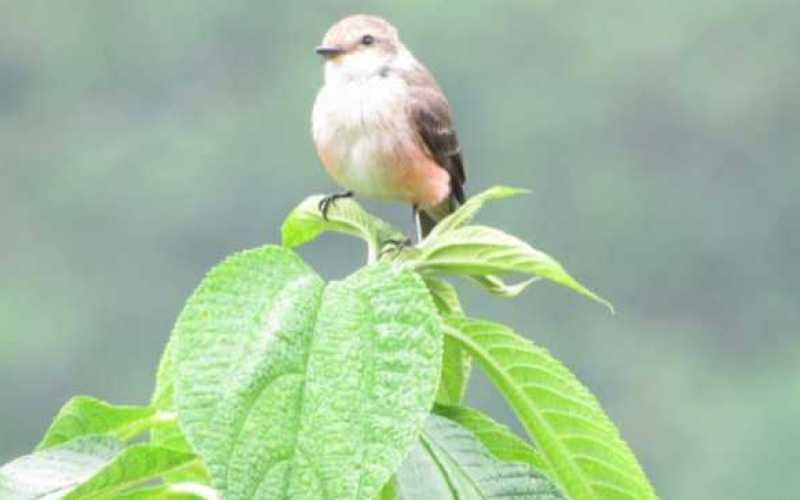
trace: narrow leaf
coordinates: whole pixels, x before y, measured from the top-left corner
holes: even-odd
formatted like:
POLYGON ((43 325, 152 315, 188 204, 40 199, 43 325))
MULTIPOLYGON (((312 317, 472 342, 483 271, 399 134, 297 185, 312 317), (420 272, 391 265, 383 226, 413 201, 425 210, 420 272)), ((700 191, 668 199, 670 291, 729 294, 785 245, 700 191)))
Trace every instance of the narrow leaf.
POLYGON ((489 292, 495 295, 506 298, 513 298, 518 296, 532 284, 539 280, 539 277, 533 277, 515 284, 507 284, 500 277, 492 275, 469 276, 489 292))
POLYGON ((92 478, 88 480, 72 491, 66 496, 64 500, 91 500, 105 498, 119 492, 136 485, 159 477, 164 474, 186 466, 198 459, 194 454, 181 452, 148 444, 138 444, 125 449, 110 463, 95 473, 92 478))
POLYGON ((436 403, 448 405, 456 405, 460 404, 464 397, 468 386, 472 365, 472 360, 470 355, 453 339, 445 338, 443 345, 442 367, 440 379, 436 397, 436 403))
POLYGON ((502 325, 459 317, 452 317, 447 320, 446 333, 455 339, 473 355, 492 381, 502 392, 547 463, 547 469, 572 500, 616 498, 637 500, 657 498, 652 488, 636 459, 594 397, 571 372, 545 350, 534 345, 502 325))
MULTIPOLYGON (((453 340, 447 337, 444 339, 441 376, 436 398, 437 403, 447 405, 457 405, 461 403, 466 392, 471 372, 471 356, 453 340)), ((463 314, 456 290, 449 282, 433 277, 426 277, 425 282, 440 313, 445 315, 454 314, 463 314)))
POLYGON ((463 309, 460 303, 456 289, 449 283, 441 279, 430 276, 426 276, 424 279, 426 285, 434 300, 436 306, 440 313, 450 315, 463 315, 463 309))
POLYGON ((382 243, 391 240, 401 241, 406 238, 401 232, 380 219, 369 214, 355 201, 349 198, 340 199, 331 205, 327 214, 327 219, 322 216, 319 205, 324 197, 320 194, 308 198, 290 212, 282 226, 282 239, 283 245, 289 248, 295 248, 313 241, 326 231, 331 231, 343 233, 363 239, 368 244, 369 262, 375 261, 379 255, 382 243))
POLYGON ((546 459, 529 443, 518 436, 506 426, 495 421, 488 416, 474 409, 460 406, 448 406, 438 405, 434 408, 436 414, 458 423, 476 435, 483 445, 499 460, 509 462, 516 462, 529 464, 536 470, 545 474, 550 473, 546 459))
POLYGON ((91 435, 77 438, 62 444, 17 459, 0 468, 0 498, 17 500, 41 498, 60 498, 71 489, 89 479, 98 471, 113 460, 123 449, 123 443, 110 437, 91 435))
POLYGON ((214 489, 203 484, 187 482, 178 483, 139 488, 114 496, 115 500, 218 500, 221 498, 214 489))
POLYGON ((155 423, 156 410, 148 407, 132 406, 116 406, 97 399, 85 396, 77 396, 68 401, 61 409, 38 446, 37 451, 61 444, 77 437, 93 434, 107 434, 122 440, 126 440, 147 429, 155 423))
POLYGON ((473 434, 458 424, 442 417, 431 414, 420 437, 420 444, 413 449, 406 461, 397 473, 399 494, 400 498, 433 500, 458 499, 491 499, 512 498, 534 500, 563 500, 562 496, 553 483, 524 464, 502 462, 493 457, 473 434))
POLYGON ((400 500, 397 488, 397 480, 395 476, 394 476, 383 486, 377 500, 400 500))
POLYGON ((481 208, 488 202, 512 197, 529 193, 529 190, 502 186, 495 186, 479 194, 472 196, 460 207, 456 211, 445 218, 436 225, 428 236, 428 239, 434 239, 446 232, 464 226, 470 222, 481 208))
POLYGON ((467 276, 520 273, 541 277, 570 288, 579 293, 605 305, 613 312, 612 305, 573 279, 556 260, 515 237, 496 229, 483 226, 468 226, 449 231, 434 239, 427 239, 419 246, 420 254, 415 263, 416 267, 421 271, 435 271, 452 273, 467 276))
POLYGON ((396 473, 397 483, 393 492, 397 500, 409 500, 418 499, 435 500, 456 499, 455 487, 450 485, 447 473, 437 462, 435 455, 425 448, 424 444, 420 441, 413 446, 402 465, 396 473))
POLYGON ((323 289, 321 280, 286 248, 266 247, 234 256, 212 270, 188 302, 175 327, 176 345, 173 358, 176 370, 175 397, 181 424, 192 446, 206 459, 216 488, 226 499, 275 498, 374 498, 402 460, 416 436, 433 401, 441 357, 441 323, 422 279, 398 266, 381 264, 368 267, 341 282, 335 282, 323 289))

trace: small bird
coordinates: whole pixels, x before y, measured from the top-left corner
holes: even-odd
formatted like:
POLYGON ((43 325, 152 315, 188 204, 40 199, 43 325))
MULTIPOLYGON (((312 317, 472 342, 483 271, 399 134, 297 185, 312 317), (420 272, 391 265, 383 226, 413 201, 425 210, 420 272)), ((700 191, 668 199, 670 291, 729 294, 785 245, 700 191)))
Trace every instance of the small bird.
POLYGON ((356 194, 375 199, 404 201, 412 205, 419 239, 424 238, 438 222, 464 202, 465 170, 448 100, 431 74, 400 41, 397 29, 384 19, 367 15, 354 15, 343 19, 331 27, 316 51, 324 60, 324 83, 316 98, 312 114, 312 135, 319 157, 332 178, 348 191, 324 197, 319 207, 326 218, 329 206, 338 199, 356 194))

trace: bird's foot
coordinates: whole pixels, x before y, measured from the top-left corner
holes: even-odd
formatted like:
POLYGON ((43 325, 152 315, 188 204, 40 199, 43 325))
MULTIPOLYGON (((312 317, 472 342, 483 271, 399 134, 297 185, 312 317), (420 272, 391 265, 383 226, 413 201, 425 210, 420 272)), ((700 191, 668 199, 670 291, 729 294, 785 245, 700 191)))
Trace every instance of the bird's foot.
POLYGON ((350 198, 354 196, 354 193, 351 191, 341 193, 336 193, 323 197, 320 201, 318 207, 323 217, 327 222, 328 218, 328 212, 331 207, 335 204, 337 200, 344 198, 350 198))
POLYGON ((389 239, 382 242, 381 249, 381 256, 390 253, 394 253, 398 254, 402 251, 408 248, 413 247, 413 243, 410 238, 406 238, 402 240, 398 239, 389 239))

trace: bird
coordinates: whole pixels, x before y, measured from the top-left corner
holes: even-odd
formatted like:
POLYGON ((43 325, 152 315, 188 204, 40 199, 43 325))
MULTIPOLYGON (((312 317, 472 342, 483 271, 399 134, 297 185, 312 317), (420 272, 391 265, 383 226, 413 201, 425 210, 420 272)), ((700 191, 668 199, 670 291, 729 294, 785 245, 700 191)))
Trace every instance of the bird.
POLYGON ((318 207, 326 219, 329 208, 339 199, 356 195, 381 200, 411 203, 419 241, 426 237, 437 223, 465 202, 465 168, 449 101, 432 74, 401 41, 397 29, 382 17, 360 14, 347 17, 337 22, 328 30, 316 52, 324 62, 324 82, 315 99, 311 119, 311 132, 318 155, 327 172, 346 191, 323 197, 318 207))

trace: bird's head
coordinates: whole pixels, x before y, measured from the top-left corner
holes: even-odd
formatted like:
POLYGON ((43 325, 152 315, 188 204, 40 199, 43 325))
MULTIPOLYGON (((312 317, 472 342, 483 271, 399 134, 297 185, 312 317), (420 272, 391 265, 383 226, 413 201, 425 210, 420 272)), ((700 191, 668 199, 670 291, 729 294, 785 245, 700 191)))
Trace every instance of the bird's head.
POLYGON ((325 73, 326 81, 333 79, 348 81, 368 78, 383 71, 398 55, 402 55, 406 50, 400 41, 397 29, 382 18, 366 15, 355 15, 343 19, 331 27, 323 38, 322 45, 315 50, 325 60, 325 73))

